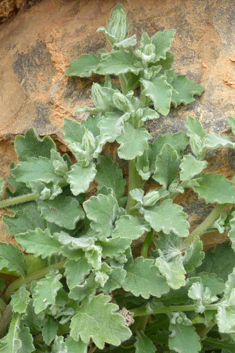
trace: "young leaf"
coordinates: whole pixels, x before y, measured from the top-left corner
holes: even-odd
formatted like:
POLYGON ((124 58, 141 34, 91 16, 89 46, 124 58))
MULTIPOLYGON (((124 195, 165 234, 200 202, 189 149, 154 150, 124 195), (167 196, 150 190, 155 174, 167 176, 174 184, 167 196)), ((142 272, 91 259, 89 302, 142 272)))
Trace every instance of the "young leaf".
POLYGON ((136 353, 146 353, 146 352, 150 353, 154 353, 156 352, 156 348, 151 339, 146 336, 143 332, 139 331, 137 331, 137 337, 136 341, 134 345, 136 350, 136 353))
POLYGON ((50 352, 55 353, 68 353, 67 347, 65 342, 64 341, 64 337, 62 336, 56 336, 52 347, 52 351, 50 352))
POLYGON ((3 353, 30 353, 34 351, 35 351, 35 347, 33 345, 33 338, 31 334, 30 333, 29 328, 24 326, 21 322, 21 315, 17 313, 15 313, 12 318, 9 330, 6 336, 0 340, 0 352, 3 353))
POLYGON ((122 134, 117 138, 117 141, 120 145, 118 149, 118 155, 119 157, 127 160, 131 160, 138 156, 141 156, 148 147, 148 141, 151 137, 151 135, 147 132, 145 127, 143 126, 136 129, 133 125, 128 122, 126 122, 124 126, 124 130, 122 134))
POLYGON ((69 143, 72 143, 77 142, 82 143, 82 139, 84 135, 85 131, 85 127, 81 124, 80 124, 75 120, 67 118, 65 118, 63 122, 64 124, 62 128, 62 130, 64 134, 64 140, 69 143))
POLYGON ((187 272, 192 272, 196 267, 200 266, 205 256, 205 254, 203 251, 203 243, 200 239, 199 237, 198 237, 185 252, 185 254, 183 258, 183 264, 186 271, 187 272))
POLYGON ((12 295, 11 304, 13 312, 21 314, 25 313, 29 302, 30 300, 30 292, 27 290, 26 290, 25 286, 21 286, 18 290, 17 292, 12 295))
MULTIPOLYGON (((42 335, 45 343, 49 346, 54 339, 55 339, 59 325, 58 324, 52 316, 48 316, 45 324, 42 329, 42 335)), ((59 352, 61 352, 60 350, 59 352)), ((66 351, 65 353, 67 353, 66 351)), ((53 346, 54 348, 54 345, 53 346)))
POLYGON ((26 267, 24 259, 24 254, 20 251, 18 246, 14 246, 13 244, 0 242, 0 269, 7 268, 7 270, 23 277, 25 277, 26 273, 26 267))
POLYGON ((125 265, 125 269, 127 273, 124 281, 122 285, 125 290, 130 292, 137 296, 141 295, 143 298, 148 299, 151 295, 159 298, 165 293, 169 292, 169 288, 164 277, 160 275, 160 274, 156 266, 154 266, 154 260, 150 259, 145 259, 142 257, 137 257, 134 261, 130 261, 125 265))
POLYGON ((158 204, 148 209, 141 208, 145 219, 151 226, 154 230, 158 232, 162 230, 166 234, 173 232, 180 237, 187 237, 189 233, 188 228, 189 230, 189 224, 186 220, 187 216, 182 210, 182 207, 178 205, 172 203, 172 201, 168 199, 163 201, 159 206, 158 204))
POLYGON ((235 188, 232 182, 226 179, 224 175, 220 175, 215 173, 211 173, 209 174, 204 174, 197 179, 198 185, 193 186, 193 190, 198 193, 199 198, 204 198, 207 203, 212 203, 216 202, 220 204, 227 203, 235 203, 235 188))
POLYGON ((160 59, 164 59, 164 61, 167 57, 167 54, 170 48, 171 43, 174 37, 174 35, 176 31, 173 29, 169 30, 166 30, 162 32, 160 31, 158 31, 151 39, 153 45, 154 43, 155 49, 156 58, 155 56, 155 62, 159 61, 160 59))
POLYGON ((230 139, 230 138, 225 135, 223 136, 210 132, 206 137, 205 140, 205 146, 208 148, 216 148, 220 147, 233 148, 234 150, 235 146, 235 142, 234 144, 230 139))
POLYGON ((97 196, 93 196, 83 204, 86 213, 88 218, 92 221, 91 224, 91 228, 97 232, 101 234, 102 237, 108 237, 112 231, 114 226, 114 222, 116 218, 117 214, 119 208, 116 199, 111 195, 104 195, 100 194, 97 196))
POLYGON ((41 156, 42 157, 50 158, 50 153, 51 149, 56 149, 56 146, 54 141, 48 136, 46 136, 41 139, 39 138, 34 129, 35 128, 30 128, 25 134, 24 136, 20 135, 16 136, 14 143, 15 149, 18 156, 18 160, 21 162, 26 160, 31 157, 33 157, 37 158, 41 156))
POLYGON ((120 47, 119 50, 114 50, 112 53, 102 60, 97 70, 96 69, 96 73, 103 75, 107 75, 112 74, 117 75, 124 74, 130 72, 136 74, 134 75, 138 75, 141 70, 143 70, 143 68, 139 67, 141 63, 141 61, 139 60, 131 49, 127 50, 123 49, 125 48, 120 47))
POLYGON ((98 161, 97 168, 96 180, 98 183, 98 190, 99 190, 103 187, 111 188, 113 190, 117 200, 120 200, 124 192, 126 183, 124 179, 123 180, 122 170, 118 168, 118 164, 117 163, 113 163, 112 159, 110 157, 106 157, 100 156, 98 161))
POLYGON ((56 300, 56 296, 59 290, 59 289, 63 287, 60 281, 60 280, 62 276, 59 272, 58 270, 53 270, 47 275, 43 279, 39 280, 34 288, 33 299, 34 299, 33 304, 35 311, 36 314, 38 314, 44 310, 49 306, 55 304, 56 300))
POLYGON ((84 213, 78 201, 74 197, 68 196, 58 196, 52 200, 39 201, 38 206, 41 212, 41 216, 49 222, 57 224, 61 227, 69 229, 73 229, 76 227, 76 223, 80 220, 84 219, 84 213))
POLYGON ((200 337, 198 335, 195 331, 195 328, 192 326, 187 326, 180 324, 175 324, 177 325, 170 324, 169 329, 172 333, 169 337, 169 348, 174 351, 180 353, 197 353, 201 351, 200 337))
POLYGON ((116 313, 118 307, 116 304, 110 303, 111 297, 103 294, 99 294, 90 300, 83 301, 76 311, 76 312, 71 321, 71 336, 75 341, 79 341, 79 337, 84 343, 88 344, 91 338, 98 348, 103 349, 105 344, 106 343, 118 346, 123 341, 127 340, 131 335, 131 331, 124 325, 125 319, 120 314, 116 313))
POLYGON ((107 137, 107 141, 110 142, 114 142, 118 136, 120 136, 124 128, 124 123, 127 118, 129 118, 129 113, 123 114, 119 112, 109 112, 104 115, 106 116, 102 116, 98 125, 102 134, 105 134, 107 137))
POLYGON ((101 60, 101 55, 95 56, 91 51, 89 54, 83 55, 80 56, 80 59, 76 60, 73 61, 70 65, 65 72, 65 75, 70 76, 86 77, 90 77, 93 73, 95 73, 98 67, 101 60))
POLYGON ((28 230, 28 232, 21 234, 16 235, 16 239, 27 252, 33 254, 37 257, 45 258, 49 257, 53 255, 59 255, 61 250, 61 244, 56 238, 51 235, 49 229, 47 229, 43 230, 39 228, 35 228, 34 230, 28 230))
POLYGON ((77 163, 72 166, 70 171, 67 173, 68 177, 67 180, 70 185, 71 190, 74 196, 75 195, 76 196, 82 193, 86 192, 90 184, 94 179, 96 175, 96 168, 94 163, 90 163, 87 167, 83 167, 77 163))
POLYGON ((196 159, 193 155, 189 154, 189 155, 184 156, 181 162, 180 167, 181 170, 180 175, 180 179, 183 181, 189 180, 195 176, 201 173, 208 163, 205 161, 200 161, 196 159))
POLYGON ((190 80, 184 75, 177 75, 175 74, 173 79, 170 84, 173 88, 172 100, 172 104, 176 107, 181 104, 187 105, 195 100, 194 95, 201 95, 202 93, 205 89, 202 85, 197 85, 194 81, 190 80))
POLYGON ((169 113, 171 103, 172 95, 172 87, 167 82, 167 78, 163 75, 159 75, 151 81, 142 79, 141 80, 142 83, 144 88, 143 93, 144 94, 148 97, 150 97, 153 102, 155 110, 165 116, 169 113))
POLYGON ((155 167, 155 172, 153 176, 153 179, 160 183, 167 190, 172 183, 172 182, 176 180, 178 177, 180 161, 180 159, 177 153, 174 148, 170 145, 169 144, 165 144, 162 149, 161 152, 157 155, 155 167))

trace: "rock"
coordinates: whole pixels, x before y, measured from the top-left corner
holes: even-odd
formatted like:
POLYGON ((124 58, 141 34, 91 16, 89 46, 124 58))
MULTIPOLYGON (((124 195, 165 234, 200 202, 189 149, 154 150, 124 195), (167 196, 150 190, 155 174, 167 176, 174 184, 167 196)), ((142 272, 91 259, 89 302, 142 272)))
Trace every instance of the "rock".
MULTIPOLYGON (((1 176, 7 177, 10 162, 16 159, 13 146, 14 137, 25 132, 29 128, 33 126, 41 136, 50 135, 60 142, 61 136, 61 128, 64 117, 74 117, 74 108, 91 103, 90 92, 92 81, 89 79, 67 78, 64 73, 70 62, 76 59, 82 54, 90 51, 97 52, 99 48, 108 47, 107 43, 102 34, 95 31, 99 26, 104 25, 117 1, 113 0, 104 1, 100 0, 44 0, 27 2, 37 4, 26 11, 21 11, 10 21, 0 24, 0 58, 1 62, 0 75, 0 155, 3 156, 0 161, 1 176)), ((133 33, 140 39, 142 32, 146 31, 151 35, 160 30, 175 28, 177 30, 172 48, 175 58, 175 68, 178 73, 185 74, 196 82, 205 86, 206 90, 201 97, 187 107, 183 106, 171 112, 168 117, 159 119, 151 123, 149 128, 153 136, 170 131, 174 132, 182 129, 189 115, 200 119, 204 127, 211 131, 229 133, 229 127, 225 118, 230 115, 234 117, 235 99, 235 41, 235 9, 233 0, 203 1, 167 0, 123 1, 133 33)), ((214 168, 230 176, 234 173, 233 152, 226 150, 224 155, 213 153, 208 157, 214 168)), ((22 6, 22 1, 0 1, 0 17, 8 17, 15 8, 8 13, 7 6, 10 8, 22 6)), ((201 217, 194 209, 195 222, 201 217)), ((75 119, 85 119, 84 114, 75 119)), ((5 232, 0 227, 0 236, 5 232)))

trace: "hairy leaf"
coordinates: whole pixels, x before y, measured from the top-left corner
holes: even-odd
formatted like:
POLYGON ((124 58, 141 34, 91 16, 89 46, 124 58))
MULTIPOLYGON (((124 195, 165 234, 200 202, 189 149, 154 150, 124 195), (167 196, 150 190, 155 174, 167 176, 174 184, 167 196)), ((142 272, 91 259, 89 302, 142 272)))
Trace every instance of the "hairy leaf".
POLYGON ((77 163, 72 166, 71 170, 67 173, 68 177, 68 181, 72 192, 75 196, 86 192, 90 184, 94 179, 96 175, 96 168, 94 163, 92 163, 87 167, 83 167, 77 163))
POLYGON ((21 286, 18 290, 17 292, 12 295, 11 304, 13 312, 21 314, 25 313, 29 302, 30 300, 29 295, 30 297, 30 292, 27 290, 26 290, 25 286, 21 286))
POLYGON ((52 200, 41 201, 38 203, 42 218, 46 219, 49 222, 54 223, 64 228, 70 229, 74 229, 78 221, 84 219, 84 213, 78 201, 74 197, 68 196, 58 196, 52 200))
POLYGON ((69 337, 66 338, 65 341, 68 351, 68 353, 87 353, 87 344, 85 343, 81 340, 77 341, 73 340, 73 338, 69 336, 69 337))
POLYGON ((118 149, 118 153, 119 157, 127 160, 131 160, 138 156, 141 156, 148 147, 148 141, 151 137, 151 135, 147 132, 145 127, 140 127, 136 129, 133 125, 127 122, 126 122, 124 126, 124 130, 122 134, 117 139, 117 141, 120 145, 118 149))
POLYGON ((166 59, 167 57, 167 52, 169 51, 171 43, 173 39, 174 35, 176 31, 173 29, 169 30, 166 30, 162 32, 160 31, 159 31, 153 36, 152 36, 151 40, 155 47, 155 52, 156 56, 155 61, 157 61, 161 59, 166 59))
POLYGON ((146 353, 146 352, 150 353, 154 353, 156 352, 156 348, 151 339, 146 336, 143 332, 139 331, 137 331, 137 337, 136 341, 134 345, 135 345, 136 353, 146 353))
POLYGON ((25 134, 24 136, 20 135, 16 137, 14 143, 16 152, 18 156, 18 160, 21 161, 26 161, 28 158, 33 157, 37 158, 41 156, 42 157, 50 158, 50 153, 51 149, 55 150, 56 146, 54 141, 48 136, 43 137, 42 139, 39 138, 34 129, 35 128, 30 128, 25 134))
MULTIPOLYGON (((53 340, 55 339, 59 325, 58 324, 52 316, 48 316, 45 324, 42 329, 42 335, 44 340, 47 345, 50 345, 53 340)), ((61 352, 60 350, 59 352, 61 352)))
POLYGON ((185 278, 186 272, 183 266, 180 262, 174 261, 171 262, 166 260, 166 259, 160 251, 160 255, 161 256, 156 259, 156 265, 163 276, 165 276, 167 282, 170 287, 176 290, 183 286, 185 286, 185 278))
POLYGON ((200 337, 198 335, 195 331, 195 328, 192 326, 187 326, 180 324, 175 324, 177 325, 170 324, 169 329, 172 332, 169 338, 169 348, 174 351, 178 353, 197 353, 201 351, 200 337))
POLYGON ((104 348, 105 343, 108 343, 117 346, 123 341, 127 340, 131 336, 131 332, 128 328, 124 326, 125 319, 120 314, 116 313, 118 306, 109 302, 112 298, 109 296, 100 294, 88 301, 83 301, 71 321, 71 336, 76 342, 80 338, 84 343, 88 344, 91 337, 94 342, 100 349, 104 348))
POLYGON ((26 273, 26 267, 23 253, 20 251, 18 246, 14 246, 13 244, 0 242, 0 269, 7 268, 7 271, 12 272, 23 277, 25 277, 26 273))
POLYGON ((172 87, 167 82, 167 78, 163 75, 159 75, 151 81, 141 79, 142 85, 143 83, 144 89, 143 94, 144 94, 148 97, 150 97, 153 102, 155 110, 158 112, 165 116, 169 113, 171 103, 172 95, 172 87))
POLYGON ((163 201, 159 206, 158 204, 148 209, 142 209, 142 211, 146 220, 151 226, 154 230, 158 232, 162 230, 166 234, 173 232, 180 237, 187 237, 189 233, 188 228, 189 230, 189 224, 186 220, 187 216, 182 210, 182 207, 178 205, 172 203, 172 201, 168 199, 163 201))
POLYGON ((22 234, 18 234, 16 237, 17 240, 25 250, 29 253, 31 253, 38 257, 41 256, 43 259, 57 254, 59 255, 61 250, 61 244, 56 238, 51 235, 49 229, 42 230, 39 228, 35 228, 35 230, 30 230, 27 232, 22 234))
POLYGON ((183 181, 189 180, 195 176, 201 173, 206 166, 207 166, 207 162, 205 161, 200 161, 196 159, 193 155, 189 154, 189 155, 184 156, 180 165, 181 172, 180 173, 180 179, 183 181))
POLYGON ((95 56, 91 51, 89 54, 83 55, 80 56, 80 59, 76 60, 75 60, 71 63, 69 68, 65 71, 65 75, 70 76, 89 77, 94 73, 95 73, 101 60, 101 55, 95 56))
POLYGON ((83 282, 86 275, 88 275, 91 270, 92 267, 90 263, 89 264, 87 260, 85 257, 78 261, 71 260, 67 260, 64 266, 65 268, 65 274, 68 287, 71 289, 79 285, 83 282))
POLYGON ((123 285, 123 287, 126 291, 130 291, 132 293, 136 296, 140 295, 146 299, 148 299, 152 295, 159 298, 163 294, 168 292, 169 288, 163 276, 161 276, 156 266, 154 266, 154 260, 150 259, 145 259, 142 257, 137 257, 133 262, 129 261, 125 267, 125 269, 127 272, 123 285))
POLYGON ((235 203, 235 188, 232 182, 226 179, 224 175, 215 174, 214 172, 209 174, 204 174, 197 179, 198 185, 193 186, 193 190, 199 194, 199 198, 204 198, 207 203, 212 203, 216 202, 220 204, 227 203, 235 203))

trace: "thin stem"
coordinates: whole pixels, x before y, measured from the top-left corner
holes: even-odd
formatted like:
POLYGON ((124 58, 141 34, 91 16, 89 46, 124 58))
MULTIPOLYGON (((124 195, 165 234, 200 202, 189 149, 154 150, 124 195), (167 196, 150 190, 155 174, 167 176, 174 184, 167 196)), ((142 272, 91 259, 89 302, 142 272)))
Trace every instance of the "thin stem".
POLYGON ((124 74, 120 74, 119 76, 119 80, 121 85, 122 93, 126 95, 128 93, 127 86, 126 78, 125 78, 124 74))
POLYGON ((11 320, 12 314, 12 308, 10 304, 8 305, 7 305, 4 311, 0 321, 0 338, 2 338, 4 336, 7 329, 11 320))
POLYGON ((149 247, 151 242, 154 235, 154 231, 152 228, 151 231, 147 233, 147 234, 144 241, 142 248, 141 255, 145 258, 147 258, 149 247))
POLYGON ((33 201, 37 200, 36 199, 36 195, 35 193, 31 193, 29 194, 23 195, 11 198, 9 198, 5 200, 0 201, 0 208, 5 208, 22 203, 33 201))
POLYGON ((0 310, 3 311, 4 311, 7 305, 6 304, 3 300, 3 299, 0 298, 0 310))
POLYGON ((129 161, 129 184, 128 197, 126 210, 129 215, 131 213, 131 209, 136 205, 136 201, 131 197, 130 192, 132 190, 136 188, 142 188, 143 186, 143 181, 136 169, 135 160, 135 159, 129 161))
POLYGON ((19 288, 22 284, 26 284, 33 281, 41 278, 45 276, 54 268, 58 269, 62 269, 63 268, 66 261, 66 260, 63 261, 46 267, 42 269, 32 273, 26 277, 24 278, 22 278, 22 277, 11 283, 7 289, 4 295, 4 299, 8 302, 13 292, 19 288))
POLYGON ((199 226, 195 228, 192 232, 184 241, 184 245, 185 247, 189 247, 194 241, 197 237, 202 235, 215 221, 219 216, 223 210, 227 205, 228 204, 217 204, 213 210, 199 226))
MULTIPOLYGON (((149 308, 145 308, 145 307, 131 310, 135 317, 158 314, 174 312, 180 312, 195 311, 197 307, 193 304, 191 305, 172 306, 166 307, 167 306, 162 306, 156 307, 152 309, 151 313, 149 312, 149 308)), ((205 310, 212 311, 217 311, 218 307, 218 304, 211 304, 205 306, 205 310)))

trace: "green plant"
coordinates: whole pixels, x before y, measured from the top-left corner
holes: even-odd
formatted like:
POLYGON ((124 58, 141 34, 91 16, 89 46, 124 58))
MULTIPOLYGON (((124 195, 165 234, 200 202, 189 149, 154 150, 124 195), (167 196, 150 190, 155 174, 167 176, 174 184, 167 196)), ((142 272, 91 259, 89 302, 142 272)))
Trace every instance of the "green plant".
MULTIPOLYGON (((0 206, 14 212, 14 216, 4 215, 4 221, 20 246, 0 242, 1 291, 0 352, 13 353, 47 352, 80 353, 90 352, 141 353, 168 352, 193 353, 219 350, 226 353, 235 351, 235 207, 235 184, 221 175, 203 172, 208 164, 205 158, 206 150, 220 147, 235 148, 235 143, 228 138, 212 133, 207 134, 198 120, 189 117, 186 126, 188 132, 160 135, 152 142, 145 124, 148 120, 167 115, 171 107, 190 103, 205 89, 171 69, 175 57, 169 51, 175 30, 159 32, 150 38, 147 33, 143 33, 140 44, 134 51, 126 48, 136 45, 136 36, 128 37, 128 24, 124 10, 119 3, 113 10, 107 28, 99 28, 111 43, 112 51, 100 50, 97 56, 92 53, 82 56, 66 70, 68 76, 90 77, 93 73, 106 76, 101 84, 94 83, 91 90, 95 108, 84 107, 76 110, 91 113, 88 119, 80 123, 71 119, 64 119, 64 139, 76 160, 73 165, 68 154, 61 155, 50 137, 39 138, 32 128, 25 135, 15 137, 15 147, 18 157, 18 165, 12 163, 6 189, 4 180, 0 180, 0 206), (190 225, 182 207, 174 202, 175 197, 190 187, 208 203, 216 204, 213 210, 197 228, 189 233, 190 225), (200 236, 210 229, 227 230, 231 243, 226 242, 204 253, 200 236), (117 148, 117 156, 129 164, 128 186, 118 163, 105 153, 108 143, 117 148), (133 241, 143 242, 140 254, 133 248, 133 241)), ((228 119, 235 134, 235 119, 228 119)))

